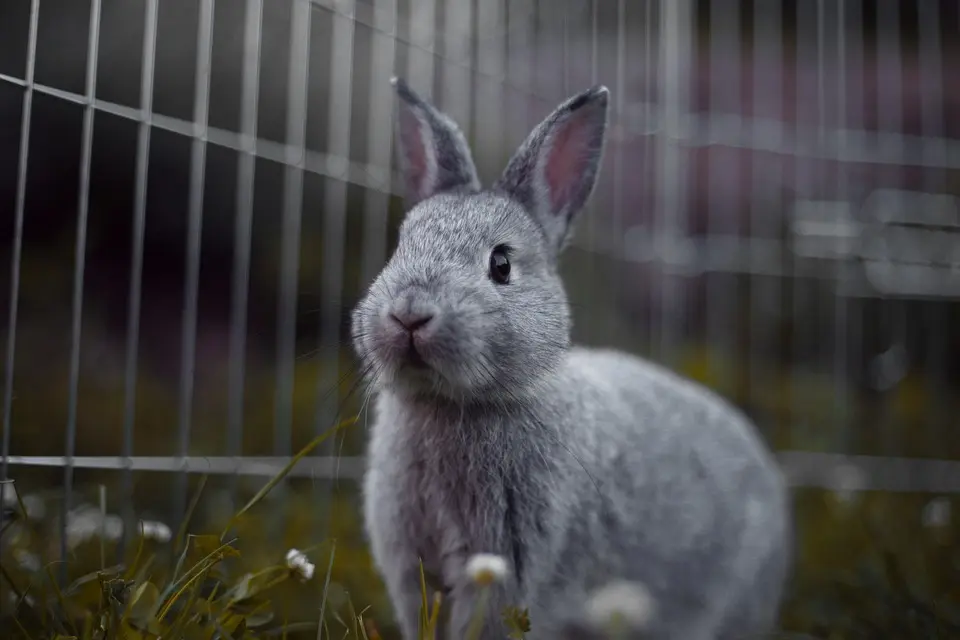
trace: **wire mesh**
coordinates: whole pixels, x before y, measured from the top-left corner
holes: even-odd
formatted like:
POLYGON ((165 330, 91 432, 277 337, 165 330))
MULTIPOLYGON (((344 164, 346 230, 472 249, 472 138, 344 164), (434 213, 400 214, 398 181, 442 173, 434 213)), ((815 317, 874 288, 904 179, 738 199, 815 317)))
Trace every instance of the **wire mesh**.
MULTIPOLYGON (((191 4, 184 18, 162 11, 157 0, 137 3, 139 38, 118 44, 101 31, 131 5, 89 0, 84 59, 40 64, 58 31, 59 0, 31 0, 21 22, 27 36, 0 45, 0 118, 16 125, 16 141, 0 149, 0 171, 13 175, 3 247, 9 258, 1 468, 63 467, 64 515, 73 506, 74 469, 122 469, 120 498, 128 526, 134 522, 133 471, 174 473, 171 512, 183 514, 192 473, 229 476, 233 495, 252 477, 280 468, 295 447, 356 405, 346 327, 350 306, 388 256, 400 210, 392 144, 392 74, 401 75, 460 122, 472 141, 481 175, 488 182, 531 127, 565 96, 595 83, 613 89, 610 143, 601 183, 571 254, 568 269, 581 339, 631 348, 712 382, 759 420, 795 483, 831 487, 851 464, 861 469, 864 485, 893 490, 956 491, 959 463, 913 459, 960 456, 949 431, 955 420, 958 351, 960 134, 954 126, 960 98, 948 75, 957 62, 960 18, 949 2, 862 0, 803 2, 553 0, 343 0, 191 4), (72 228, 65 377, 48 376, 66 390, 65 411, 44 427, 63 435, 61 450, 30 441, 35 411, 25 367, 45 354, 22 329, 33 325, 42 291, 35 266, 46 225, 72 228), (86 377, 102 367, 86 358, 90 341, 103 334, 119 339, 119 382, 115 388, 118 455, 107 455, 84 394, 86 377), (78 196, 72 205, 48 199, 49 184, 72 174, 47 110, 35 98, 79 110, 78 196), (101 156, 130 165, 129 198, 111 210, 101 156), (119 326, 100 325, 109 303, 103 251, 124 257, 108 277, 124 283, 119 326), (119 152, 101 120, 129 124, 131 154, 119 152), (171 388, 173 412, 155 409, 151 385, 171 388), (169 298, 156 273, 158 260, 180 278, 169 298), (125 246, 104 240, 121 217, 125 246), (906 420, 903 404, 918 396, 925 406, 906 420), (904 443, 904 420, 925 435, 904 443), (176 353, 175 372, 162 370, 165 351, 176 353), (319 298, 319 314, 310 314, 304 296, 319 298), (187 144, 182 158, 171 150, 174 138, 187 144), (171 192, 183 195, 182 206, 165 202, 171 192), (41 209, 60 206, 59 219, 41 209)), ((310 479, 360 476, 361 442, 336 442, 294 472, 310 479)))

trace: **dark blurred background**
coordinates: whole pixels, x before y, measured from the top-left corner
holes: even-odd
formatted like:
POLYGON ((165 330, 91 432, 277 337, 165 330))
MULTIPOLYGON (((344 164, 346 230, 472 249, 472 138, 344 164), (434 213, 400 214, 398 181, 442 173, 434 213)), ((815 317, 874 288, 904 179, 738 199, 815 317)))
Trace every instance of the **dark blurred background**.
MULTIPOLYGON (((880 543, 847 522, 850 510, 908 550, 918 588, 956 593, 960 558, 949 510, 960 487, 960 208, 960 10, 953 0, 509 0, 220 0, 103 0, 98 28, 91 29, 91 0, 41 0, 32 52, 30 0, 4 0, 0 18, 0 319, 9 341, 5 433, 10 475, 38 489, 62 486, 65 475, 50 456, 287 456, 360 403, 347 338, 348 312, 389 253, 402 212, 391 149, 389 76, 400 74, 458 120, 472 142, 482 178, 490 182, 532 126, 566 96, 599 82, 612 90, 612 127, 601 182, 564 266, 580 342, 621 347, 654 358, 718 390, 752 415, 796 482, 801 551, 798 595, 820 568, 856 564, 880 543), (78 224, 84 198, 84 115, 92 110, 87 216, 78 224), (16 324, 10 325, 12 268, 19 271, 16 324), (86 98, 92 41, 96 64, 93 101, 86 98), (134 275, 139 252, 137 213, 143 213, 142 274, 134 275), (155 57, 151 50, 151 8, 156 7, 155 57), (29 136, 21 149, 29 93, 29 136), (21 209, 17 179, 25 168, 21 209)), ((191 480, 181 473, 92 470, 77 460, 75 490, 106 481, 120 507, 179 518, 191 480)), ((323 453, 361 456, 364 431, 359 426, 323 453)), ((249 491, 263 481, 241 477, 223 490, 249 491)), ((335 485, 348 496, 349 478, 335 485)))

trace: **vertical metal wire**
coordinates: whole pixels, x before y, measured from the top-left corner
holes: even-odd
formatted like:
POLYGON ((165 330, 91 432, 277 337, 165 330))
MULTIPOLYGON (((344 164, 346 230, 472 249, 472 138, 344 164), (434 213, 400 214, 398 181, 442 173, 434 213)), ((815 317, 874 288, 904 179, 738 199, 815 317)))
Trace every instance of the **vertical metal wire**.
MULTIPOLYGON (((716 118, 719 114, 739 116, 742 112, 740 93, 741 50, 740 45, 740 3, 727 4, 715 1, 711 3, 710 28, 710 94, 709 98, 711 129, 715 126, 722 126, 725 131, 711 131, 709 139, 714 140, 718 137, 739 139, 740 134, 740 117, 716 118), (732 60, 734 70, 727 71, 727 62, 732 60)), ((740 150, 735 148, 713 147, 708 150, 707 240, 726 256, 728 251, 736 255, 740 254, 739 199, 742 195, 740 187, 740 150)), ((721 357, 709 359, 717 379, 724 379, 741 365, 735 345, 738 321, 737 317, 739 292, 738 274, 719 271, 707 273, 706 328, 710 350, 715 351, 721 357)))
MULTIPOLYGON (((849 423, 849 400, 850 388, 848 376, 848 301, 844 285, 848 271, 848 265, 844 250, 836 265, 836 283, 834 291, 834 324, 833 351, 835 428, 840 432, 842 453, 854 453, 853 448, 857 435, 855 426, 849 423)), ((836 201, 843 203, 848 202, 847 166, 841 164, 848 146, 847 133, 847 43, 846 0, 836 0, 834 17, 836 22, 837 35, 836 82, 837 100, 834 126, 837 130, 835 156, 837 160, 836 175, 836 201)), ((828 16, 825 5, 821 10, 823 15, 820 20, 826 20, 828 16)))
MULTIPOLYGON (((324 191, 323 251, 321 287, 326 308, 320 319, 320 349, 322 372, 320 379, 317 433, 332 426, 339 413, 339 391, 337 387, 339 376, 340 338, 344 269, 344 249, 346 229, 347 200, 346 163, 350 154, 351 122, 353 99, 353 56, 355 25, 356 0, 345 0, 340 3, 338 12, 333 15, 330 82, 334 89, 331 94, 328 127, 329 157, 343 159, 344 166, 330 172, 324 191)), ((329 452, 334 452, 334 444, 331 440, 325 449, 329 452)))
MULTIPOLYGON (((600 59, 599 45, 600 41, 599 24, 599 4, 601 0, 590 0, 590 48, 591 52, 590 85, 595 86, 599 84, 600 68, 600 59)), ((595 215, 595 206, 596 198, 591 198, 583 215, 586 219, 584 245, 590 252, 591 260, 594 264, 597 257, 595 253, 598 243, 598 230, 599 216, 595 215)))
MULTIPOLYGON (((946 163, 945 127, 944 112, 942 47, 939 20, 939 4, 930 0, 918 0, 918 13, 919 53, 918 58, 920 72, 921 134, 925 141, 922 153, 926 168, 924 190, 930 193, 943 193, 947 185, 944 167, 946 163)), ((926 372, 929 383, 931 401, 928 405, 927 412, 930 452, 941 451, 947 446, 946 435, 950 431, 940 418, 945 410, 948 400, 946 384, 947 358, 947 318, 944 306, 930 301, 925 307, 926 316, 924 320, 926 339, 925 349, 927 358, 926 372)))
POLYGON ((192 140, 187 239, 186 276, 181 333, 181 357, 177 453, 181 458, 181 469, 178 475, 177 507, 176 512, 178 519, 185 513, 188 490, 188 475, 185 467, 186 457, 189 453, 192 424, 199 281, 206 160, 207 133, 209 104, 214 6, 214 0, 201 0, 200 8, 194 113, 194 136, 192 140))
MULTIPOLYGON (((752 46, 753 74, 752 84, 754 124, 753 140, 760 142, 759 147, 780 150, 783 145, 783 108, 780 75, 783 70, 781 4, 777 2, 754 3, 754 34, 752 46), (770 138, 761 141, 757 123, 768 118, 775 124, 769 131, 770 138)), ((751 195, 749 255, 755 258, 760 254, 759 247, 779 237, 777 220, 770 208, 780 206, 780 197, 770 198, 774 194, 778 196, 782 177, 782 161, 780 153, 767 156, 756 154, 751 165, 751 195)), ((762 269, 772 265, 753 263, 750 269, 754 283, 750 297, 751 371, 750 381, 751 395, 763 387, 769 388, 771 381, 766 364, 772 358, 763 355, 760 346, 770 345, 770 338, 777 334, 767 330, 766 309, 781 309, 781 275, 774 278, 755 275, 762 269)), ((783 356, 778 352, 774 357, 778 361, 783 356)))
POLYGON ((680 143, 686 125, 688 88, 686 84, 690 78, 689 54, 693 29, 690 0, 670 0, 661 7, 660 111, 658 185, 659 190, 656 210, 660 229, 655 235, 660 247, 659 270, 661 302, 658 353, 659 359, 668 364, 673 360, 676 338, 674 331, 680 313, 679 296, 673 272, 669 266, 680 240, 680 217, 685 215, 684 186, 685 170, 683 152, 680 143))
POLYGON ((122 454, 123 458, 124 524, 124 543, 118 551, 122 562, 125 547, 132 535, 134 523, 132 462, 136 415, 136 397, 138 354, 139 343, 146 205, 151 131, 150 117, 153 99, 158 15, 158 0, 147 0, 145 6, 144 23, 144 35, 141 66, 140 118, 137 143, 133 230, 131 238, 132 249, 130 282, 128 300, 127 335, 125 356, 124 406, 122 454))
MULTIPOLYGON (((795 88, 794 109, 794 152, 793 201, 791 205, 795 206, 806 195, 807 161, 801 154, 802 139, 801 133, 805 125, 803 121, 804 113, 805 88, 802 83, 805 76, 805 65, 812 56, 805 44, 805 38, 809 37, 805 30, 809 25, 810 16, 809 5, 805 3, 798 3, 795 16, 794 81, 795 88)), ((792 431, 801 427, 798 416, 803 415, 805 408, 802 403, 803 388, 797 375, 801 368, 801 360, 803 356, 804 339, 807 333, 804 316, 809 310, 804 307, 804 294, 809 286, 803 279, 803 274, 800 264, 801 259, 795 252, 792 256, 792 270, 789 276, 791 283, 791 327, 790 382, 791 394, 790 415, 792 431)), ((796 433, 790 433, 791 441, 796 437, 796 433)))
MULTIPOLYGON (((237 458, 242 454, 244 419, 245 382, 249 284, 250 277, 254 190, 261 49, 261 30, 263 11, 263 0, 246 0, 245 25, 240 119, 243 149, 238 155, 238 173, 236 198, 237 214, 234 232, 234 256, 232 272, 229 352, 228 390, 227 455, 237 458)), ((231 480, 231 496, 236 501, 237 477, 235 473, 231 480)))
POLYGON ((624 256, 623 233, 624 204, 623 199, 623 175, 624 151, 628 138, 624 113, 627 89, 626 84, 626 33, 627 25, 626 0, 618 0, 617 8, 616 55, 616 67, 615 71, 616 91, 614 98, 616 131, 615 148, 613 159, 613 210, 611 244, 616 260, 622 260, 624 256))
MULTIPOLYGON (((827 88, 827 66, 828 44, 827 25, 828 13, 824 0, 817 0, 816 14, 817 84, 817 109, 816 113, 817 129, 817 154, 816 167, 813 172, 817 190, 816 197, 820 210, 817 217, 823 220, 827 203, 826 198, 832 184, 829 161, 829 149, 827 128, 829 115, 827 88)), ((826 308, 828 302, 820 300, 820 290, 816 292, 817 300, 812 315, 817 325, 826 324, 829 314, 826 308)), ((834 388, 834 419, 839 412, 838 406, 842 393, 835 365, 832 369, 834 388)), ((829 358, 824 350, 829 348, 827 341, 816 341, 817 347, 815 356, 818 369, 821 365, 821 358, 825 361, 829 358)), ((845 444, 850 432, 835 422, 832 426, 838 442, 845 444)), ((834 288, 833 305, 840 305, 840 297, 834 288)), ((838 345, 832 344, 835 363, 838 345)), ((845 451, 846 447, 841 444, 841 450, 845 451)))
POLYGON ((572 2, 567 2, 563 8, 562 21, 561 45, 562 73, 561 89, 564 97, 570 95, 571 91, 570 80, 570 42, 570 15, 572 8, 572 2))
MULTIPOLYGON (((818 219, 824 219, 825 200, 830 180, 825 161, 827 144, 826 131, 827 108, 826 103, 826 49, 827 45, 826 32, 826 8, 823 0, 817 0, 815 12, 816 44, 816 58, 817 62, 816 73, 816 161, 812 172, 816 191, 814 196, 819 205, 818 219)), ((814 309, 807 309, 806 313, 819 325, 824 319, 825 315, 822 308, 826 303, 820 299, 819 283, 812 287, 815 292, 814 309)), ((821 364, 820 359, 826 356, 823 352, 824 348, 817 340, 814 356, 818 372, 821 364)))
MULTIPOLYGON (((477 69, 481 78, 476 97, 477 103, 475 109, 477 124, 476 138, 478 146, 482 144, 485 152, 491 155, 491 165, 499 169, 502 161, 501 155, 503 145, 496 142, 503 140, 503 84, 505 75, 506 43, 505 37, 501 47, 499 38, 489 37, 487 46, 477 46, 477 69)), ((505 22, 506 5, 502 0, 488 0, 477 3, 477 24, 499 31, 505 22)))
MULTIPOLYGON (((306 149, 307 92, 312 14, 311 3, 301 0, 294 0, 291 15, 290 55, 289 59, 286 134, 288 149, 287 165, 284 169, 282 234, 280 251, 281 263, 278 300, 277 360, 274 438, 274 455, 290 456, 292 445, 292 420, 298 281, 303 190, 303 173, 302 164, 306 149)), ((333 83, 331 96, 337 96, 339 88, 333 83)))
POLYGON ((591 80, 591 85, 597 85, 600 71, 599 55, 599 4, 601 0, 590 0, 591 12, 591 70, 590 74, 591 80))
POLYGON ((436 0, 410 0, 411 7, 410 30, 411 46, 408 59, 408 66, 409 84, 425 99, 432 99, 435 68, 434 50, 436 38, 435 32, 436 12, 436 0))
MULTIPOLYGON (((71 344, 69 371, 68 413, 66 431, 64 481, 62 512, 62 522, 66 523, 67 515, 71 509, 73 486, 73 459, 76 443, 77 415, 80 369, 86 247, 89 207, 90 177, 92 157, 92 145, 95 113, 93 105, 95 96, 99 47, 101 2, 97 0, 91 2, 85 85, 85 97, 87 102, 84 108, 76 236, 72 307, 71 344)), ((61 559, 60 578, 64 582, 67 577, 67 549, 66 530, 61 531, 60 549, 61 559)))
POLYGON ((7 479, 12 427, 11 423, 15 358, 23 232, 32 112, 33 88, 36 60, 39 11, 39 0, 32 0, 29 21, 27 60, 25 74, 25 87, 22 106, 20 145, 19 151, 13 244, 11 255, 11 274, 10 297, 5 365, 2 459, 0 466, 2 479, 7 479))
POLYGON ((543 117, 542 112, 544 105, 540 105, 538 77, 539 52, 541 44, 541 33, 539 21, 541 10, 541 0, 529 0, 529 13, 526 19, 526 39, 525 43, 527 56, 522 63, 527 80, 521 86, 521 92, 524 102, 524 124, 526 131, 522 132, 524 138, 528 135, 529 129, 543 117))
POLYGON ((443 81, 442 107, 463 129, 469 138, 471 119, 471 107, 470 94, 471 74, 462 67, 472 67, 471 53, 472 47, 471 37, 472 29, 471 0, 446 0, 444 29, 445 33, 443 52, 446 62, 443 81))
MULTIPOLYGON (((863 129, 864 95, 862 87, 865 72, 863 26, 864 15, 863 0, 845 0, 846 28, 843 33, 842 51, 848 67, 857 74, 853 79, 846 77, 838 80, 838 85, 844 88, 839 92, 843 103, 839 109, 842 117, 842 130, 847 131, 863 129)), ((863 299, 849 295, 844 298, 844 317, 837 320, 844 325, 841 342, 845 352, 845 368, 842 373, 846 379, 846 400, 840 420, 851 421, 851 429, 857 429, 857 425, 862 421, 853 383, 854 368, 862 361, 863 331, 858 329, 864 326, 863 299)), ((842 196, 850 204, 851 218, 854 210, 851 194, 851 167, 841 168, 842 196)), ((855 275, 855 265, 850 261, 840 269, 840 286, 849 291, 855 275)), ((849 146, 849 140, 845 132, 840 139, 841 144, 837 156, 844 156, 849 146)), ((855 433, 853 437, 862 440, 861 433, 855 433)))
MULTIPOLYGON (((891 157, 902 158, 904 150, 901 135, 903 131, 903 114, 902 99, 903 95, 899 0, 878 0, 877 13, 877 41, 878 91, 881 97, 877 104, 880 131, 888 135, 886 153, 891 157), (884 95, 891 97, 884 100, 884 95)), ((906 347, 906 313, 902 300, 889 297, 881 306, 882 335, 888 340, 884 348, 906 347)), ((885 397, 880 426, 882 453, 897 454, 893 423, 892 395, 888 392, 885 397)), ((885 166, 878 171, 882 174, 882 188, 899 188, 903 185, 902 167, 898 164, 885 166)))
POLYGON ((530 67, 525 58, 533 48, 529 46, 530 24, 532 19, 525 3, 507 1, 504 8, 507 25, 505 76, 506 109, 513 116, 505 120, 501 119, 502 135, 505 140, 504 146, 512 153, 527 135, 528 117, 526 101, 531 99, 524 89, 531 85, 530 67))
MULTIPOLYGON (((656 72, 656 67, 653 60, 654 52, 653 44, 654 28, 653 5, 656 0, 645 0, 644 13, 644 36, 642 68, 643 72, 643 128, 644 134, 642 158, 640 167, 642 200, 639 204, 644 210, 644 216, 649 216, 649 211, 655 211, 656 184, 654 163, 655 157, 654 141, 648 133, 652 128, 654 113, 652 105, 655 95, 653 77, 656 72)), ((656 336, 657 316, 655 312, 657 294, 654 287, 648 286, 643 294, 647 307, 650 311, 649 316, 645 318, 645 342, 648 353, 652 351, 656 336)), ((650 217, 645 217, 644 223, 648 237, 655 228, 654 220, 650 217)), ((647 274, 651 273, 649 262, 646 266, 647 274)))
POLYGON ((371 172, 376 172, 375 181, 381 185, 382 189, 367 189, 364 195, 363 267, 362 271, 364 284, 372 281, 381 267, 387 251, 387 229, 392 171, 393 133, 393 94, 389 79, 393 72, 395 64, 398 14, 397 0, 378 0, 374 6, 374 27, 372 36, 371 69, 369 90, 370 102, 368 124, 368 142, 367 157, 371 172))

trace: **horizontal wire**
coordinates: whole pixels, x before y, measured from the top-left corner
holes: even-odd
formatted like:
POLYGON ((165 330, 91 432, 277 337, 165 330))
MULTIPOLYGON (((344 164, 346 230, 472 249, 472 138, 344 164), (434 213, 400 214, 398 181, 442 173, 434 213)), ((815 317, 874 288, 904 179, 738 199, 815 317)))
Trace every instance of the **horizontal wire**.
MULTIPOLYGON (((286 456, 246 457, 228 456, 74 456, 71 463, 75 469, 121 470, 128 467, 133 471, 146 471, 200 473, 217 475, 268 476, 276 475, 290 463, 291 458, 286 456)), ((359 478, 363 469, 363 459, 359 457, 324 457, 304 457, 293 468, 290 475, 297 477, 334 477, 338 468, 341 476, 348 478, 359 478)), ((65 466, 67 459, 62 456, 9 456, 8 464, 16 466, 53 467, 65 466)))
MULTIPOLYGON (((775 454, 789 484, 794 487, 817 488, 847 491, 877 491, 943 493, 960 493, 960 461, 883 456, 850 455, 801 451, 780 451, 775 454)), ((133 472, 181 472, 252 477, 272 477, 281 472, 290 462, 290 458, 281 456, 251 456, 247 457, 221 456, 134 456, 128 459, 120 456, 77 456, 71 461, 75 469, 121 470, 128 464, 133 472)), ((360 479, 365 471, 365 459, 360 456, 303 457, 288 473, 292 477, 360 479)), ((68 463, 64 456, 10 456, 7 463, 14 466, 60 467, 68 463)))
MULTIPOLYGON (((831 130, 826 140, 845 140, 845 148, 838 149, 833 145, 821 146, 817 141, 817 126, 797 126, 770 118, 757 118, 711 112, 689 113, 677 122, 677 132, 670 137, 688 148, 723 146, 747 150, 769 152, 802 158, 877 165, 908 166, 945 169, 960 169, 960 140, 869 130, 831 130)), ((287 144, 260 138, 252 140, 240 133, 208 126, 205 141, 240 152, 250 152, 262 158, 300 168, 312 173, 334 178, 386 193, 401 195, 399 176, 390 177, 390 169, 353 161, 334 155, 307 149, 305 153, 287 144), (300 157, 300 161, 290 162, 291 157, 300 157)), ((158 128, 190 137, 204 139, 193 122, 153 112, 143 113, 138 109, 96 98, 92 105, 95 110, 136 122, 145 122, 158 128)), ((611 126, 611 140, 624 139, 630 136, 650 136, 659 132, 656 104, 634 103, 625 107, 623 126, 611 126), (650 113, 650 118, 644 118, 643 113, 650 113)), ((34 92, 86 106, 89 101, 83 95, 32 82, 34 92)), ((0 73, 0 81, 26 88, 29 84, 22 79, 0 73)))
MULTIPOLYGON (((240 152, 248 152, 267 160, 303 169, 312 173, 342 180, 369 188, 390 193, 390 183, 388 170, 310 150, 304 151, 293 146, 261 138, 252 140, 240 133, 214 127, 206 127, 206 136, 198 133, 199 127, 193 122, 152 112, 144 114, 138 109, 103 100, 97 99, 92 101, 92 109, 136 122, 144 122, 157 128, 201 140, 240 152), (297 158, 301 160, 292 163, 289 158, 297 158)), ((33 92, 56 97, 83 106, 90 102, 82 95, 36 83, 32 83, 33 92)), ((27 83, 14 77, 0 74, 0 81, 26 87, 27 83)))

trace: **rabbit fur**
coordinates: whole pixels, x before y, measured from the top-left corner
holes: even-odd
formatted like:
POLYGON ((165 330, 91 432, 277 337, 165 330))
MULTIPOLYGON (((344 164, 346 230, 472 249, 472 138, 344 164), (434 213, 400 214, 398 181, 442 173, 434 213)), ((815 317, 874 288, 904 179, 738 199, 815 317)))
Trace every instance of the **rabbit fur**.
POLYGON ((511 574, 488 593, 483 639, 505 638, 508 632, 500 612, 508 605, 529 609, 531 639, 556 638, 584 624, 590 594, 615 578, 642 584, 655 604, 642 637, 684 640, 755 637, 773 629, 792 554, 790 504, 782 473, 751 422, 715 394, 657 365, 613 350, 577 348, 570 344, 571 314, 556 264, 577 217, 592 192, 604 151, 608 89, 597 86, 565 101, 529 135, 492 188, 482 190, 467 142, 455 123, 396 78, 398 146, 408 209, 395 251, 352 314, 352 339, 374 398, 363 493, 365 526, 376 568, 384 580, 404 639, 418 638, 422 567, 432 584, 445 593, 446 638, 463 639, 478 601, 478 588, 463 571, 473 553, 496 553, 507 560, 511 574), (492 279, 491 253, 496 249, 510 261, 508 282, 492 279))

